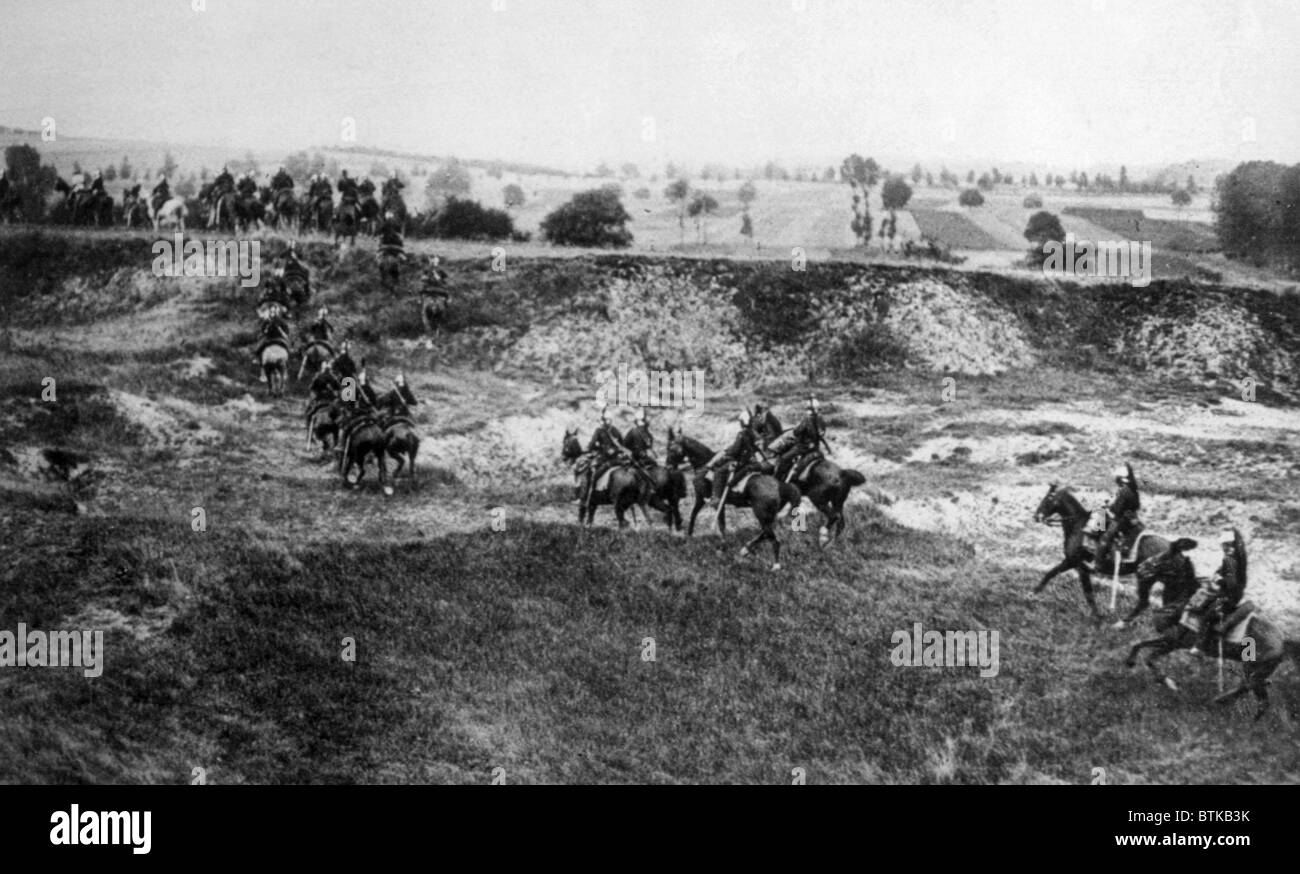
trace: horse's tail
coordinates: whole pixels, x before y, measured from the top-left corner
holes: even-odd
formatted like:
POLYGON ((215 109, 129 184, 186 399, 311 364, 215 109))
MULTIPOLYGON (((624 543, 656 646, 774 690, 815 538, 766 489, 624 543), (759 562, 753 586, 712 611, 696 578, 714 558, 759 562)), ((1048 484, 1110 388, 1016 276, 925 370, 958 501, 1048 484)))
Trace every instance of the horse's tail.
POLYGON ((866 483, 866 479, 863 474, 855 470, 845 468, 842 472, 843 481, 850 487, 861 486, 866 483))

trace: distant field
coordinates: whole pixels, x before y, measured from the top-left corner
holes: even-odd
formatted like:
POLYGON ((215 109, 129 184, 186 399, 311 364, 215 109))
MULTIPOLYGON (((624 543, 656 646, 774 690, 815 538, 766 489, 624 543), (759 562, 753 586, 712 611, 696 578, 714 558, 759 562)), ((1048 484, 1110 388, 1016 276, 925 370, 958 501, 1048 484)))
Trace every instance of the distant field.
POLYGON ((964 214, 930 209, 914 209, 910 211, 922 234, 954 249, 979 250, 1001 250, 1007 247, 964 214))
POLYGON ((1096 225, 1126 236, 1131 239, 1150 241, 1154 248, 1187 253, 1206 253, 1219 251, 1220 247, 1214 229, 1202 223, 1148 218, 1139 210, 1074 207, 1067 207, 1064 213, 1084 218, 1096 225))

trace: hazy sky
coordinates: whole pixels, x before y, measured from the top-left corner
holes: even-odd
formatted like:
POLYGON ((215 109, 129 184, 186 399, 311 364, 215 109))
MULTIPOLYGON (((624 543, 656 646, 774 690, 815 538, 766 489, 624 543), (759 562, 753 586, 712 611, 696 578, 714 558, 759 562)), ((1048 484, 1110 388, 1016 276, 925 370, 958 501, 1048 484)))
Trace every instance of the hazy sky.
POLYGON ((55 117, 60 134, 292 149, 340 142, 344 117, 356 119, 356 144, 465 157, 499 157, 584 169, 604 160, 753 163, 776 157, 786 162, 829 163, 852 151, 884 157, 1021 160, 1071 166, 1099 163, 1157 164, 1195 158, 1300 160, 1300 3, 1295 0, 1086 0, 1005 2, 772 0, 193 0, 0 0, 0 124, 36 129, 44 116, 55 117))

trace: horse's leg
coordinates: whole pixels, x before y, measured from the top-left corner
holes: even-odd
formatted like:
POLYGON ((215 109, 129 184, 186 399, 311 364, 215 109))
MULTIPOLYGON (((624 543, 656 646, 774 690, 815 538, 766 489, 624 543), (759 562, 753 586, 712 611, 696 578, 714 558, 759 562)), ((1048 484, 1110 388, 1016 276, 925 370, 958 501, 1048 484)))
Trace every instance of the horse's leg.
POLYGON ((1073 560, 1068 556, 1044 573, 1038 584, 1031 590, 1031 594, 1037 594, 1041 592, 1054 577, 1067 570, 1073 568, 1073 560))
POLYGON ((1100 619, 1102 615, 1096 603, 1091 577, 1091 572, 1081 563, 1076 566, 1076 570, 1084 596, 1090 610, 1091 614, 1094 619, 1100 619))
POLYGON ((779 539, 776 534, 774 522, 770 522, 765 527, 765 536, 771 543, 773 551, 773 561, 772 570, 777 571, 781 569, 780 560, 780 555, 781 545, 779 539))

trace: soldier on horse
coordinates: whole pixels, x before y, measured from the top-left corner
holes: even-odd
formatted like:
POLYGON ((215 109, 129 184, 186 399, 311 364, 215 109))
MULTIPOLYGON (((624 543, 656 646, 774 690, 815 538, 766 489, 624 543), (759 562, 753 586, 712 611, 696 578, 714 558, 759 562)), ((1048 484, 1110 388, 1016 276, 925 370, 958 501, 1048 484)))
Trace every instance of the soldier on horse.
POLYGON ((1131 465, 1126 463, 1112 471, 1117 488, 1115 495, 1107 511, 1107 526, 1098 543, 1094 556, 1093 567, 1099 570, 1108 567, 1113 560, 1110 555, 1112 545, 1117 545, 1120 557, 1132 545, 1133 539, 1144 529, 1138 517, 1141 506, 1139 490, 1131 465), (1114 544, 1118 537, 1119 543, 1114 544))
MULTIPOLYGON (((1190 649, 1191 654, 1200 655, 1209 652, 1214 641, 1244 617, 1236 615, 1243 598, 1246 586, 1246 553, 1243 539, 1236 529, 1222 531, 1219 540, 1224 557, 1215 575, 1205 581, 1188 602, 1182 624, 1201 634, 1198 643, 1190 649)), ((1249 612, 1249 603, 1241 612, 1249 612)))
POLYGON ((737 417, 739 429, 729 448, 719 451, 707 464, 705 469, 713 473, 713 485, 711 509, 717 510, 726 493, 744 474, 758 468, 753 459, 760 450, 751 425, 751 416, 748 410, 742 410, 737 417))
MULTIPOLYGON (((799 473, 821 457, 820 451, 825 442, 825 429, 819 413, 819 405, 815 397, 810 397, 806 405, 804 416, 794 428, 782 434, 767 447, 776 457, 775 475, 778 479, 789 482, 799 473)), ((770 417, 770 411, 764 411, 770 417)))

